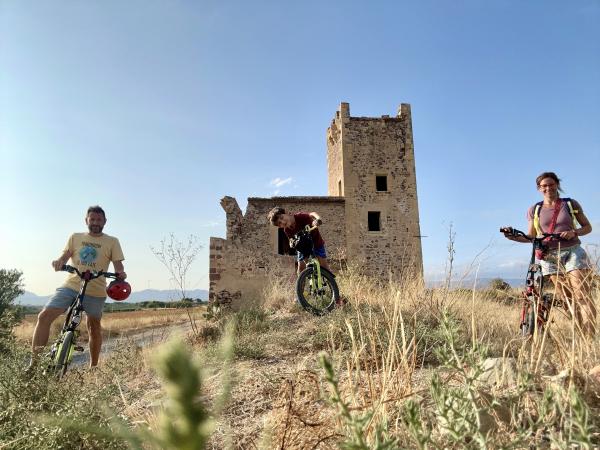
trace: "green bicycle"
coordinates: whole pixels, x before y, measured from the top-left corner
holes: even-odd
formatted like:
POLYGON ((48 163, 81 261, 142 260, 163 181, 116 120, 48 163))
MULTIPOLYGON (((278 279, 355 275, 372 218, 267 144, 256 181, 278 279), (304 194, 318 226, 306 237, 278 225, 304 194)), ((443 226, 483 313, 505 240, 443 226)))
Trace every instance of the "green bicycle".
POLYGON ((335 279, 335 275, 321 266, 314 252, 314 245, 310 232, 318 227, 315 226, 311 227, 307 225, 304 230, 297 233, 294 237, 290 239, 290 247, 300 253, 306 262, 306 267, 299 275, 296 284, 297 301, 305 310, 315 315, 323 315, 333 310, 333 309, 339 301, 339 289, 335 279))

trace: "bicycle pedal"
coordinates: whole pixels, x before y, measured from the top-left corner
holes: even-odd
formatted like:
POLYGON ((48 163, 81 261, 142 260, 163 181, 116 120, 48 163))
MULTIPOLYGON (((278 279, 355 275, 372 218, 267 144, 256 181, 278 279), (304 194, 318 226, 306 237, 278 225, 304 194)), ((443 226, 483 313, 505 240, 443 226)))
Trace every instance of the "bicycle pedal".
POLYGON ((85 349, 81 346, 74 346, 74 350, 79 352, 83 352, 84 350, 85 349))

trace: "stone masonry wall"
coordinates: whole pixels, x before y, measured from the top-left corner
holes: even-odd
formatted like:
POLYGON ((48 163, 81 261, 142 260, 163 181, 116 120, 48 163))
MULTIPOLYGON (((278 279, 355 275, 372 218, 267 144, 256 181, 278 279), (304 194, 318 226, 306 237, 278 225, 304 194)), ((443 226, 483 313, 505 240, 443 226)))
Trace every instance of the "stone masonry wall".
MULTIPOLYGON (((422 276, 422 259, 411 114, 410 105, 402 104, 396 117, 383 116, 379 118, 351 117, 349 105, 342 102, 327 132, 328 197, 293 197, 249 198, 245 215, 233 197, 223 197, 221 204, 226 213, 226 238, 210 238, 209 285, 210 300, 230 304, 235 308, 261 301, 263 287, 273 278, 288 277, 294 273, 295 257, 278 254, 278 229, 267 222, 267 213, 273 206, 281 206, 289 212, 317 211, 324 220, 321 232, 325 241, 330 261, 342 260, 355 264, 361 264, 364 271, 379 278, 398 277, 408 272, 412 275, 422 276), (369 231, 368 212, 380 212, 380 231, 369 231), (386 176, 387 190, 376 189, 376 176, 386 176)), ((295 296, 291 287, 290 297, 295 296)))
MULTIPOLYGON (((262 290, 271 277, 288 277, 294 273, 295 257, 277 254, 278 246, 278 228, 268 223, 267 214, 273 206, 280 206, 291 212, 303 211, 319 213, 324 223, 320 228, 329 255, 337 258, 345 256, 345 218, 343 198, 317 197, 293 197, 249 198, 246 211, 243 217, 236 200, 231 197, 224 197, 221 202, 227 216, 227 239, 211 238, 209 258, 209 297, 210 301, 231 297, 234 308, 259 302, 262 298, 262 290)), ((289 297, 295 296, 292 290, 289 297)))
POLYGON ((336 114, 337 123, 335 119, 327 130, 327 142, 328 150, 327 154, 328 176, 328 196, 344 196, 344 187, 343 172, 344 166, 343 161, 341 131, 342 133, 342 127, 337 126, 341 117, 342 111, 338 111, 336 114))
POLYGON ((338 138, 328 140, 328 161, 335 161, 337 166, 330 167, 330 178, 341 173, 346 201, 346 226, 348 259, 362 264, 366 272, 381 277, 400 275, 408 269, 422 274, 422 262, 411 117, 409 105, 402 104, 397 117, 368 118, 351 117, 348 104, 342 103, 327 135, 338 138), (368 231, 368 211, 378 211, 381 215, 381 231, 368 231), (375 179, 377 175, 387 176, 387 191, 376 191, 375 179))

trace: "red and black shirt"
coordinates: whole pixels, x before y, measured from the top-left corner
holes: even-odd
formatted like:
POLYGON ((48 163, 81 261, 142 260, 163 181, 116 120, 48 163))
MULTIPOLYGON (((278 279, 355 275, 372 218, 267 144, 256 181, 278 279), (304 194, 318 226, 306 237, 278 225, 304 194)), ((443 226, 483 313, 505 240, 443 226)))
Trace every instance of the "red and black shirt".
MULTIPOLYGON (((306 225, 312 225, 314 219, 309 213, 303 212, 300 212, 293 214, 296 223, 290 228, 284 228, 284 231, 287 237, 290 238, 306 227, 306 225)), ((325 243, 317 227, 311 232, 311 236, 314 244, 314 248, 318 248, 323 247, 325 243)))

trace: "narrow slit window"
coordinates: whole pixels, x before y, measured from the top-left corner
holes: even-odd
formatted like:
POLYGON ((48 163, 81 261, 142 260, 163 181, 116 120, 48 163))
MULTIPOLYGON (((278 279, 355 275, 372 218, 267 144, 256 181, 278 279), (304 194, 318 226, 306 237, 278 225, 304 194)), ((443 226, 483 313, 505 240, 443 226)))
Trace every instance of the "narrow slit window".
POLYGON ((368 230, 371 231, 381 231, 381 226, 380 219, 381 213, 378 211, 369 211, 368 214, 368 230))
POLYGON ((342 182, 340 179, 338 182, 338 196, 342 196, 342 182))
POLYGON ((379 191, 386 191, 388 190, 387 185, 387 176, 383 175, 377 175, 376 178, 376 190, 379 191))

